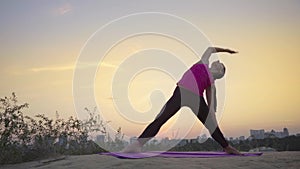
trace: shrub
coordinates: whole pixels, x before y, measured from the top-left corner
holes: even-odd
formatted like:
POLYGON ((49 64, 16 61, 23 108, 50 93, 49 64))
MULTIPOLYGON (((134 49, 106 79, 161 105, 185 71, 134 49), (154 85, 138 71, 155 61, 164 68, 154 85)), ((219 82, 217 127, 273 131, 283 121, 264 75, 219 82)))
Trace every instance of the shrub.
POLYGON ((34 118, 27 116, 24 117, 22 110, 29 107, 29 103, 18 104, 16 95, 12 92, 12 96, 8 97, 0 98, 0 151, 1 149, 0 158, 0 164, 21 162, 43 158, 58 154, 89 154, 104 151, 96 144, 90 140, 88 140, 89 133, 96 131, 107 132, 103 122, 98 120, 94 110, 94 112, 89 112, 89 117, 87 121, 82 121, 71 116, 66 120, 60 119, 58 113, 55 120, 51 119, 43 114, 37 114, 34 118))

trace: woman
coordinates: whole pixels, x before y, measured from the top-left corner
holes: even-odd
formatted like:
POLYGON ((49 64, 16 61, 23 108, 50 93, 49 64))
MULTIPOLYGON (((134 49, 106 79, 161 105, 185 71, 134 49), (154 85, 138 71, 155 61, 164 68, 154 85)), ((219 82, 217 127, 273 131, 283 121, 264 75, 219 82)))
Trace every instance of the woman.
POLYGON ((209 63, 209 59, 212 53, 225 52, 232 54, 237 53, 237 52, 229 49, 225 49, 216 47, 209 47, 204 53, 200 61, 195 64, 187 71, 184 74, 177 84, 177 86, 174 91, 171 97, 164 106, 159 114, 153 122, 149 124, 143 132, 135 142, 124 149, 123 152, 141 152, 141 148, 145 143, 156 135, 163 124, 175 114, 181 107, 186 106, 190 108, 209 131, 214 140, 215 140, 223 147, 224 151, 230 154, 241 154, 237 150, 228 144, 218 126, 217 121, 215 116, 216 106, 217 108, 216 89, 214 83, 214 81, 223 77, 225 73, 225 66, 221 63, 219 61, 213 62, 210 68, 208 67, 209 63), (207 103, 205 102, 203 94, 205 90, 207 103))

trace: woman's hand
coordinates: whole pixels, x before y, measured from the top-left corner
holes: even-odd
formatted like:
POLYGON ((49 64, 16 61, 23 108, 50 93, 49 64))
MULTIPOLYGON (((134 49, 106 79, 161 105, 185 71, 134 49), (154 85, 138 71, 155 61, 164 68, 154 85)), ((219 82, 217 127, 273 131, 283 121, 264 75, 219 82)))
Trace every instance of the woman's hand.
POLYGON ((233 147, 230 145, 228 145, 228 146, 224 148, 224 151, 229 154, 240 155, 244 155, 241 153, 233 147))
POLYGON ((237 51, 236 51, 229 49, 225 49, 225 52, 227 52, 231 54, 235 54, 239 52, 237 51))
POLYGON ((229 49, 228 49, 217 47, 208 47, 202 56, 200 61, 198 61, 205 64, 209 64, 209 59, 211 55, 211 54, 221 52, 226 52, 232 54, 238 53, 239 52, 229 49))

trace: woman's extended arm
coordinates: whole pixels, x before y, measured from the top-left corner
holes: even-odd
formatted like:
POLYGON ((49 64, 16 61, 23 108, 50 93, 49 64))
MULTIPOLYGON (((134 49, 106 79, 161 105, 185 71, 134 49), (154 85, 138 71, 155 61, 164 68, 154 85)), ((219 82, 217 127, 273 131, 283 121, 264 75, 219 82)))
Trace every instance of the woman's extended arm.
POLYGON ((230 49, 226 49, 218 47, 208 47, 202 56, 200 62, 204 63, 205 64, 209 64, 209 59, 211 55, 211 54, 221 52, 226 52, 231 54, 238 53, 237 51, 234 51, 230 49))

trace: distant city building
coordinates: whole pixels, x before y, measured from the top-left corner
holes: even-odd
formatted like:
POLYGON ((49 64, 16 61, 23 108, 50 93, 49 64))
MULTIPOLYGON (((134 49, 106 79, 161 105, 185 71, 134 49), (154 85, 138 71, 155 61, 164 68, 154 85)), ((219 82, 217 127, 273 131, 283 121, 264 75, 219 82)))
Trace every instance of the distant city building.
POLYGON ((273 137, 282 138, 290 136, 289 135, 288 129, 286 128, 284 128, 283 131, 277 131, 279 132, 272 130, 270 132, 266 132, 265 135, 265 137, 273 137))
POLYGON ((250 132, 250 136, 254 138, 255 139, 264 139, 265 137, 265 133, 264 129, 259 130, 255 130, 251 129, 250 132))
POLYGON ((272 130, 269 132, 265 132, 265 130, 264 129, 258 130, 252 130, 251 128, 250 133, 250 137, 252 137, 254 139, 259 139, 270 138, 274 137, 281 138, 288 137, 289 135, 288 129, 286 128, 284 128, 283 131, 278 131, 272 130))
POLYGON ((241 136, 238 138, 240 141, 244 141, 245 140, 245 136, 241 136))
POLYGON ((289 133, 287 128, 285 128, 284 127, 283 132, 285 135, 289 136, 289 133))

